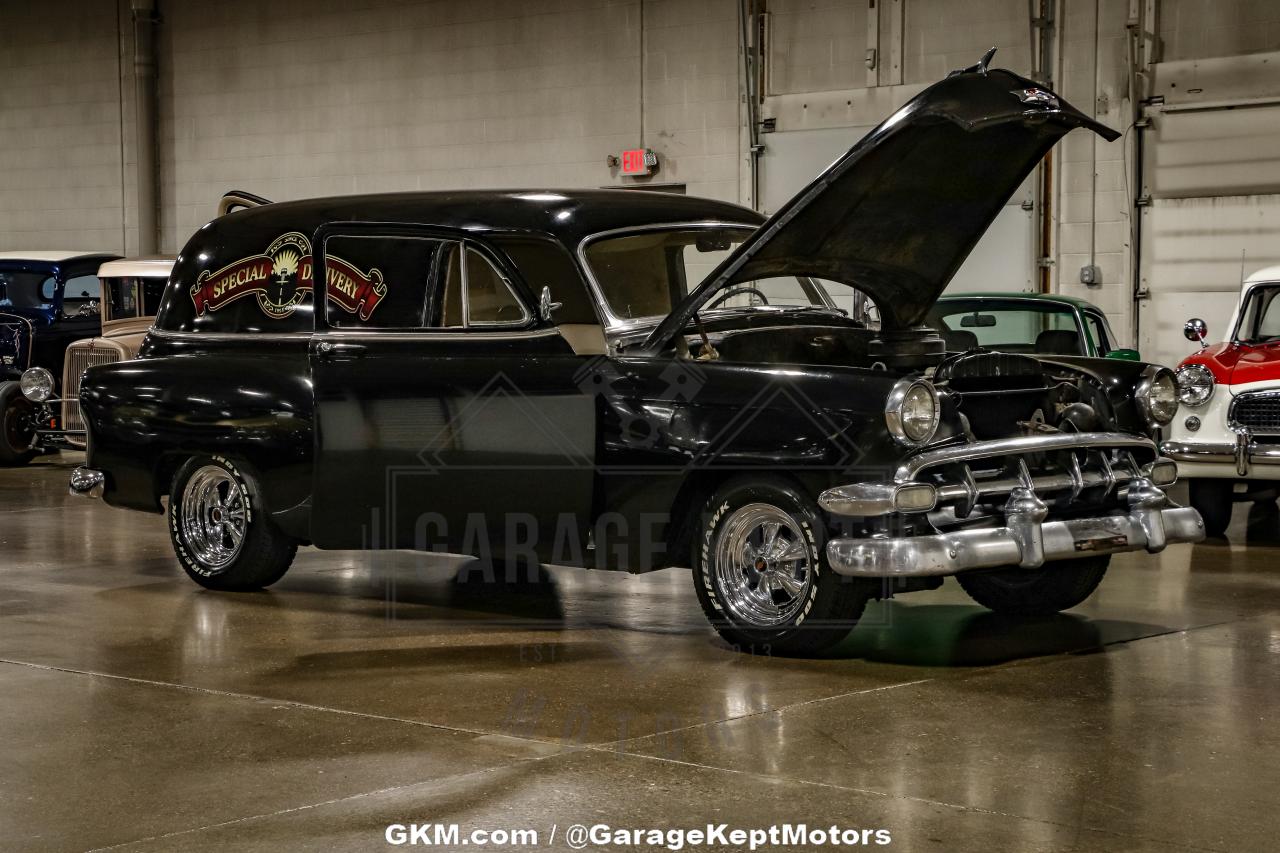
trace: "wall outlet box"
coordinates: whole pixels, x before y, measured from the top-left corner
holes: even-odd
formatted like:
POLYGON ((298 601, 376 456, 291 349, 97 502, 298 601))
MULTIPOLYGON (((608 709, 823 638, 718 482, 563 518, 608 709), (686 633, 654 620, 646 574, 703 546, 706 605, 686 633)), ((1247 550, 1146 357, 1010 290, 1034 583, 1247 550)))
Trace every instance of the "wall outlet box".
POLYGON ((1080 270, 1079 279, 1082 284, 1095 287, 1101 285, 1101 273, 1099 267, 1095 265, 1083 265, 1080 270))

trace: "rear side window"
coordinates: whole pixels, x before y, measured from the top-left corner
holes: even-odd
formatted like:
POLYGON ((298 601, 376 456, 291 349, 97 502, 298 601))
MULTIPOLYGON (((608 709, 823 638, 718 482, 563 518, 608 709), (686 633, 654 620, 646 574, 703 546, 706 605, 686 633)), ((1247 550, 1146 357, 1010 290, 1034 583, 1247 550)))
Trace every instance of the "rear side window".
POLYGON ((327 303, 326 316, 330 326, 336 328, 390 328, 413 329, 425 327, 428 296, 447 242, 434 238, 410 236, 359 236, 337 235, 326 239, 325 254, 327 303))
POLYGON ((509 279, 482 253, 471 247, 455 242, 447 246, 443 263, 443 285, 435 312, 436 326, 443 328, 475 328, 525 325, 531 316, 516 294, 509 279))

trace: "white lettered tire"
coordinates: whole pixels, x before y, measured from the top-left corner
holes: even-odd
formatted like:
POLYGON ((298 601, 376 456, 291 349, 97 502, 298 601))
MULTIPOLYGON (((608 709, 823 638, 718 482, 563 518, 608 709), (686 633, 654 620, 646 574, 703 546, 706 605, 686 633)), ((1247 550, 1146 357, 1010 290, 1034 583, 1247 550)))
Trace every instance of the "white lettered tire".
POLYGON ((221 456, 198 456, 188 460, 175 474, 169 496, 168 516, 171 538, 175 552, 188 576, 197 583, 209 589, 235 591, 259 589, 278 581, 288 569, 296 553, 297 542, 276 529, 266 510, 257 480, 245 465, 221 456))
POLYGON ((868 584, 834 574, 826 558, 827 527, 815 503, 786 479, 763 477, 733 479, 718 488, 703 507, 693 561, 696 592, 706 615, 719 634, 732 645, 751 654, 813 655, 841 642, 856 625, 870 596, 868 584))

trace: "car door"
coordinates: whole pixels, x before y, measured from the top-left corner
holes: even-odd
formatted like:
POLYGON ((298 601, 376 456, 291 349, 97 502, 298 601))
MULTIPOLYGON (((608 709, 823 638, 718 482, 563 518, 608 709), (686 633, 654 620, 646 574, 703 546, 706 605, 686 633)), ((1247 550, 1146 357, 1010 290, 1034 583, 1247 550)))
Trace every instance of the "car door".
POLYGON ((530 555, 567 562, 585 546, 592 498, 595 427, 594 402, 573 380, 582 363, 553 325, 538 316, 531 295, 506 257, 470 235, 448 230, 348 223, 319 230, 315 241, 317 323, 309 355, 315 402, 315 467, 312 512, 313 540, 322 547, 439 550, 483 556, 530 555))

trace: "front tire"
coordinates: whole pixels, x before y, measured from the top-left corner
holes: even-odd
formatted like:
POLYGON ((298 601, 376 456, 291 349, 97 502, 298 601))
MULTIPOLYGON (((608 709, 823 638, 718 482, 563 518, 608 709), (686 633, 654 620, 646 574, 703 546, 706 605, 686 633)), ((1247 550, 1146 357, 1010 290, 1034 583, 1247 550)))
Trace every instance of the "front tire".
POLYGON ((1188 480, 1188 488, 1190 504, 1201 516, 1204 522, 1206 536, 1212 538, 1222 538, 1231 521, 1234 493, 1234 481, 1227 479, 1192 478, 1188 480))
POLYGON ((1049 562, 1037 569, 1012 568, 962 573, 955 577, 968 595, 982 606, 999 613, 1016 616, 1047 616, 1079 605, 1094 592, 1105 576, 1110 560, 1110 554, 1080 559, 1049 562))
POLYGON ((819 510, 812 500, 784 480, 738 479, 721 486, 704 506, 694 559, 694 577, 698 598, 712 626, 731 645, 754 654, 808 655, 818 653, 841 642, 856 625, 869 597, 865 586, 835 574, 826 558, 827 529, 819 510))
POLYGON ((266 511, 258 481, 242 466, 218 455, 191 458, 176 473, 171 487, 168 514, 171 537, 175 552, 188 576, 199 585, 213 590, 238 591, 260 589, 278 581, 288 569, 296 553, 297 543, 276 528, 266 511))
POLYGON ((34 422, 35 406, 22 394, 18 382, 0 382, 0 466, 22 466, 30 462, 39 453, 32 447, 35 437, 35 426, 34 422))

